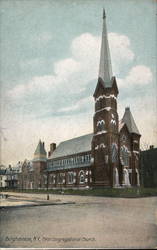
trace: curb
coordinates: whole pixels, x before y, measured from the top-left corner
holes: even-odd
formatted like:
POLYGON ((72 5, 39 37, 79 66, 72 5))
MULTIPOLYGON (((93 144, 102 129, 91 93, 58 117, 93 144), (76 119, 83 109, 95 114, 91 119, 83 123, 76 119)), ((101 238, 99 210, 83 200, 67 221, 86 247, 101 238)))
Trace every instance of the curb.
POLYGON ((61 203, 50 203, 36 204, 31 204, 21 205, 17 206, 19 205, 11 206, 0 206, 0 211, 2 209, 17 208, 28 207, 43 206, 59 205, 66 205, 77 204, 74 202, 65 202, 61 203))

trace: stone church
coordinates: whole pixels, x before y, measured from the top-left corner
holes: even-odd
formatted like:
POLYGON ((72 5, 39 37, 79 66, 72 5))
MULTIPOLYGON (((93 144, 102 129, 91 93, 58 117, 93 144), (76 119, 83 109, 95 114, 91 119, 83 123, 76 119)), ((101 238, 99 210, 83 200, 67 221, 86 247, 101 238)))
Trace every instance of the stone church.
POLYGON ((25 188, 70 188, 111 187, 124 187, 139 186, 139 156, 140 134, 129 107, 125 107, 125 113, 120 121, 117 110, 117 97, 119 92, 115 76, 113 76, 112 71, 109 46, 108 43, 105 11, 103 11, 103 25, 99 71, 97 84, 93 95, 95 103, 95 108, 93 118, 93 133, 85 135, 62 142, 56 147, 55 143, 50 143, 50 150, 47 157, 43 142, 39 141, 39 143, 34 154, 34 158, 32 162, 24 162, 20 179, 20 187, 25 188))

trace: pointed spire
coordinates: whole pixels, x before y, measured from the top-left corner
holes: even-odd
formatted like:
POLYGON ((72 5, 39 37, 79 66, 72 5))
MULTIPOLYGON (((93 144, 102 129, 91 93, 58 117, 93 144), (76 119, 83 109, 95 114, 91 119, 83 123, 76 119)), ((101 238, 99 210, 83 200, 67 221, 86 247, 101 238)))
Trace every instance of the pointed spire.
POLYGON ((46 155, 46 152, 44 147, 44 143, 41 142, 41 139, 40 139, 36 149, 34 155, 40 155, 38 154, 46 155))
POLYGON ((42 141, 40 139, 36 149, 34 153, 34 160, 38 161, 36 160, 40 161, 44 160, 45 162, 46 158, 46 152, 44 146, 44 142, 40 142, 42 141))
POLYGON ((109 47, 107 35, 106 20, 105 8, 104 10, 103 8, 103 26, 102 37, 101 48, 100 59, 99 72, 99 76, 103 81, 105 83, 106 87, 111 87, 112 83, 111 84, 112 72, 111 61, 109 47))
POLYGON ((134 133, 140 135, 140 133, 137 127, 133 117, 132 115, 129 107, 126 107, 125 110, 124 117, 123 115, 122 122, 123 122, 125 123, 130 133, 134 133))

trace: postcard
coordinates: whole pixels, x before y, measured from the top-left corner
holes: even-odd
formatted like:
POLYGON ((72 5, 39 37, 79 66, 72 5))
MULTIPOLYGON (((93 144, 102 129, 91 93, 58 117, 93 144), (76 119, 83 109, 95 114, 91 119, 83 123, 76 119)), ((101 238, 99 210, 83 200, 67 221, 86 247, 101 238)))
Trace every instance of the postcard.
POLYGON ((37 249, 96 249, 132 248, 142 249, 157 248, 157 120, 156 37, 156 16, 157 2, 153 0, 116 0, 5 0, 0 0, 0 65, 1 90, 0 113, 1 122, 0 129, 1 146, 0 179, 0 196, 1 228, 0 245, 1 249, 37 249))

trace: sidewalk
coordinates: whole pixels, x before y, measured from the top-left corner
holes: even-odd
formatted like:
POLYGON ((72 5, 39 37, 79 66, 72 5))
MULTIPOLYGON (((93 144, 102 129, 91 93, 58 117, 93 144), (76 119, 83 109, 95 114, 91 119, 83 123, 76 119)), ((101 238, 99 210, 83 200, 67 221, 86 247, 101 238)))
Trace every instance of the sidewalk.
MULTIPOLYGON (((8 192, 8 198, 1 198, 0 201, 0 209, 5 208, 21 207, 38 206, 42 206, 57 205, 74 204, 76 203, 72 201, 64 201, 59 199, 55 199, 47 200, 47 195, 44 196, 46 197, 35 197, 27 196, 16 194, 9 194, 8 192)), ((3 195, 3 193, 0 194, 3 195)))

